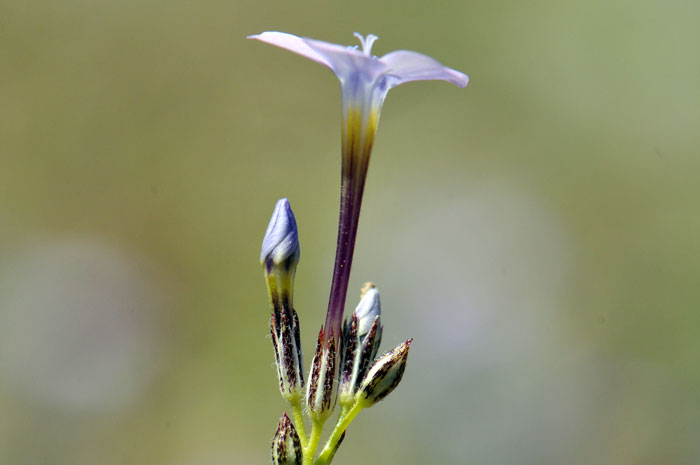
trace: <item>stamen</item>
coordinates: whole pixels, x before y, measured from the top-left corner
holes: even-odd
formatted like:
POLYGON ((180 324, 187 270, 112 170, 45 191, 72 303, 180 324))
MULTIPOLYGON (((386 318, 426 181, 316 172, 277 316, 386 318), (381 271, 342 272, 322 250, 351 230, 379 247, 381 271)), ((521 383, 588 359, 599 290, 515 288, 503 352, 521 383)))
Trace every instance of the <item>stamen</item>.
POLYGON ((371 49, 374 42, 379 38, 373 34, 369 34, 365 37, 355 31, 354 35, 360 42, 362 49, 363 53, 367 56, 371 56, 371 49))

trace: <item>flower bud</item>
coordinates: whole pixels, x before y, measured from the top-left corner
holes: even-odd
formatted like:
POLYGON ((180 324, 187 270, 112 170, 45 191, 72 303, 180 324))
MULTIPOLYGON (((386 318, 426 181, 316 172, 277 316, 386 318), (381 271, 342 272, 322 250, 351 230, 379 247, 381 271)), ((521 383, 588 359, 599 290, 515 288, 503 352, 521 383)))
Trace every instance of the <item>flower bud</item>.
POLYGON ((325 336, 323 327, 320 331, 315 354, 310 371, 306 395, 306 402, 309 414, 314 421, 325 421, 331 413, 335 406, 336 388, 336 355, 335 338, 325 336))
POLYGON ((269 268, 282 265, 285 261, 289 261, 295 264, 298 260, 299 254, 299 250, 298 233, 295 218, 291 209, 288 199, 284 198, 277 202, 265 234, 260 257, 261 265, 265 265, 269 268))
POLYGON ((260 261, 264 269, 267 280, 268 290, 273 308, 282 305, 286 302, 291 303, 293 281, 300 254, 297 225, 288 200, 284 198, 278 201, 266 231, 262 246, 260 261))
POLYGON ((292 308, 285 308, 281 309, 275 309, 271 317, 270 328, 275 354, 275 358, 279 380, 280 392, 285 399, 291 402, 299 401, 304 395, 303 360, 298 317, 297 312, 292 308))
POLYGON ((268 286, 268 290, 273 311, 271 318, 270 326, 281 392, 283 397, 290 401, 296 401, 304 396, 303 364, 298 317, 292 302, 293 279, 300 254, 296 221, 287 199, 283 198, 277 202, 263 241, 261 256, 261 264, 264 268, 268 286))
POLYGON ((409 339, 396 348, 377 359, 365 376, 356 394, 356 401, 361 402, 365 407, 369 407, 382 400, 392 392, 401 380, 406 364, 408 352, 413 339, 409 339))
POLYGON ((272 442, 272 461, 273 465, 302 465, 302 452, 301 443, 295 428, 285 412, 280 421, 278 427, 272 442))
POLYGON ((362 294, 360 302, 353 313, 350 322, 345 322, 343 329, 342 356, 339 392, 339 401, 342 406, 349 407, 355 402, 355 395, 359 383, 364 377, 375 358, 381 341, 382 327, 380 320, 380 306, 379 293, 374 284, 366 283, 362 290, 362 294))
POLYGON ((380 296, 375 284, 369 282, 365 283, 361 291, 361 299, 358 305, 354 311, 354 314, 357 315, 359 321, 358 334, 362 339, 369 331, 374 322, 381 314, 380 296))

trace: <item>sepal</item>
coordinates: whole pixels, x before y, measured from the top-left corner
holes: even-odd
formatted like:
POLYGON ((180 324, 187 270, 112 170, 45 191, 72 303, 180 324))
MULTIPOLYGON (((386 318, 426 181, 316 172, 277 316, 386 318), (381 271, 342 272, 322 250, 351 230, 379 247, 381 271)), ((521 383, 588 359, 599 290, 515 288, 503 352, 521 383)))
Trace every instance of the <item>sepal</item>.
POLYGON ((272 442, 272 461, 273 465, 301 465, 303 459, 301 443, 295 428, 291 421, 285 413, 279 422, 278 427, 272 442))
POLYGON ((313 420, 319 422, 325 421, 332 412, 335 405, 337 391, 336 376, 336 350, 335 339, 332 337, 325 338, 324 329, 321 327, 318 340, 315 354, 310 371, 306 395, 306 404, 310 415, 313 420))
POLYGON ((287 401, 294 402, 304 397, 303 356, 301 347, 299 322, 297 313, 293 308, 289 309, 275 309, 271 317, 270 327, 275 356, 281 394, 287 401))
POLYGON ((409 349, 413 339, 409 339, 393 350, 385 354, 376 360, 365 376, 356 394, 355 400, 361 403, 364 407, 369 407, 382 400, 392 392, 401 381, 405 368, 409 349))

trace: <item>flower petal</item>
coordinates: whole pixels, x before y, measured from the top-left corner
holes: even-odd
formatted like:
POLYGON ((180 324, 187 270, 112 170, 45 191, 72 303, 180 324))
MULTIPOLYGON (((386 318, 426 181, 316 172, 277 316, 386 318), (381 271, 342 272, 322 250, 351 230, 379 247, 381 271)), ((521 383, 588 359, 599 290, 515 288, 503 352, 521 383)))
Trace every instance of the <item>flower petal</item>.
POLYGON ((428 56, 415 52, 403 50, 399 50, 386 54, 379 60, 388 66, 388 74, 390 85, 393 87, 410 81, 431 80, 443 80, 454 84, 463 88, 468 84, 469 79, 467 75, 460 72, 444 66, 436 60, 428 56))
POLYGON ((274 45, 291 51, 333 69, 331 62, 321 55, 308 45, 304 39, 294 35, 286 33, 274 31, 267 31, 260 34, 248 36, 249 39, 254 39, 274 45))
POLYGON ((377 58, 366 55, 355 47, 348 47, 313 39, 304 38, 303 41, 315 52, 329 63, 329 67, 334 71, 338 78, 342 80, 358 73, 362 74, 370 81, 372 81, 387 71, 387 66, 377 58))

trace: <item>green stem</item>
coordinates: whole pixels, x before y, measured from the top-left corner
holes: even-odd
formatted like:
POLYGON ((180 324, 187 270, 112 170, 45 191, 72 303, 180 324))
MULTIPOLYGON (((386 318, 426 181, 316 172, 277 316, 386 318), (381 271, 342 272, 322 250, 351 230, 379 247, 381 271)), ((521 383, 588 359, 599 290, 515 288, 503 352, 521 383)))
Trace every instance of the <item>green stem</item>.
POLYGON ((303 461, 302 465, 314 465, 314 457, 319 443, 324 421, 316 422, 318 421, 313 421, 312 429, 310 435, 307 445, 303 450, 303 461))
POLYGON ((348 410, 343 410, 334 429, 319 456, 313 465, 326 465, 330 463, 336 451, 338 442, 346 429, 356 416, 364 407, 361 402, 357 402, 348 410))
POLYGON ((302 411, 301 401, 302 400, 298 399, 290 402, 292 409, 294 420, 295 426, 303 449, 307 444, 307 438, 305 428, 304 419, 302 411))

